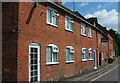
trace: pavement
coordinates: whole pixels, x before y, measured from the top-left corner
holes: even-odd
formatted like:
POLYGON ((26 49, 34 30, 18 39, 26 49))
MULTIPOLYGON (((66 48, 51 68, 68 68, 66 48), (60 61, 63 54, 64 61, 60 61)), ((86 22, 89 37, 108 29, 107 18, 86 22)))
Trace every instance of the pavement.
MULTIPOLYGON (((90 81, 95 81, 95 80, 100 81, 100 80, 106 81, 106 79, 108 79, 109 78, 110 79, 110 77, 107 74, 108 78, 104 79, 104 77, 99 79, 94 79, 100 76, 100 75, 102 75, 108 72, 108 71, 112 71, 113 69, 114 71, 110 74, 111 78, 113 78, 113 74, 115 76, 117 75, 118 76, 118 74, 117 74, 118 72, 115 73, 115 71, 118 71, 117 68, 119 64, 118 64, 118 59, 115 59, 113 62, 113 63, 108 64, 104 66, 99 67, 98 69, 91 72, 82 75, 76 76, 75 77, 67 78, 67 79, 62 80, 62 82, 69 82, 69 83, 73 83, 73 82, 90 82, 90 81), (116 69, 115 68, 116 68, 116 69), (115 69, 115 70, 114 70, 115 69)), ((117 76, 115 80, 112 81, 117 81, 118 79, 117 79, 117 76)), ((111 81, 112 79, 110 80, 111 81)))

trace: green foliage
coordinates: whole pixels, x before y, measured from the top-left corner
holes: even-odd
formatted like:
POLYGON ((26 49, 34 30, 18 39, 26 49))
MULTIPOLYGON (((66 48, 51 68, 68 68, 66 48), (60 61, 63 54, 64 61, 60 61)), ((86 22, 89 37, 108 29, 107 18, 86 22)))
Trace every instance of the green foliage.
POLYGON ((119 54, 120 56, 120 34, 119 34, 115 31, 111 29, 109 31, 113 38, 113 49, 115 49, 116 56, 117 58, 119 54))

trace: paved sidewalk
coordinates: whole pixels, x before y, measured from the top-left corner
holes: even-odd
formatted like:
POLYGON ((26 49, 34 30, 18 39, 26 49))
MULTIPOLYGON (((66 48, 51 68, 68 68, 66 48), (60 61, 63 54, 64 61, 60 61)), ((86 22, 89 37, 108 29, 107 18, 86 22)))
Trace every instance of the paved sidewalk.
POLYGON ((118 59, 117 58, 114 62, 113 60, 113 63, 105 65, 107 66, 102 66, 98 68, 98 69, 88 73, 81 75, 69 78, 63 80, 61 80, 65 82, 66 80, 66 82, 69 81, 69 82, 72 81, 70 82, 77 81, 89 81, 94 78, 95 78, 101 74, 102 74, 111 69, 117 66, 118 66, 118 59))

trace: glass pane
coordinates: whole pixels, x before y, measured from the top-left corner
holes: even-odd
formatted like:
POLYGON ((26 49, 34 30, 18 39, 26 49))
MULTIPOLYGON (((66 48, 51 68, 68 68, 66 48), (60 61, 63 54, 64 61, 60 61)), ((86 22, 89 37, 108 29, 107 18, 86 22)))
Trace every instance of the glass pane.
POLYGON ((37 65, 32 65, 31 68, 31 70, 37 70, 37 65))
POLYGON ((47 22, 53 23, 52 22, 52 10, 48 9, 47 10, 47 22))
POLYGON ((74 61, 74 55, 75 54, 71 53, 71 61, 74 61))
POLYGON ((37 81, 37 77, 34 77, 34 81, 37 81))
POLYGON ((66 48, 66 61, 70 61, 70 49, 68 48, 66 48))
POLYGON ((53 16, 53 24, 56 25, 58 24, 58 17, 57 16, 53 16))
POLYGON ((52 47, 47 46, 47 62, 52 62, 52 47))
POLYGON ((69 29, 69 25, 68 20, 69 20, 66 16, 65 26, 68 30, 69 29))
POLYGON ((74 31, 73 30, 73 25, 74 24, 70 23, 70 30, 74 31))
POLYGON ((82 59, 84 59, 84 53, 82 53, 82 59))
POLYGON ((83 28, 81 26, 81 34, 83 34, 83 28))
POLYGON ((34 82, 34 78, 32 76, 31 81, 32 82, 34 82))
POLYGON ((37 54, 35 54, 34 53, 33 58, 37 58, 37 54))
POLYGON ((37 53, 37 48, 31 48, 31 53, 37 53))
POLYGON ((55 52, 53 54, 53 62, 58 62, 58 54, 59 53, 55 52))

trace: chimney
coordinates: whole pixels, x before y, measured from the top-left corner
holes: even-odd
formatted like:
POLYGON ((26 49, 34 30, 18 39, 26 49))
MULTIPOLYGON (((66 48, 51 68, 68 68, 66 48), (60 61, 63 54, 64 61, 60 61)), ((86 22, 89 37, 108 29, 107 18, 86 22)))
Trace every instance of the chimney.
POLYGON ((58 4, 62 5, 62 0, 57 0, 58 2, 58 4))
POLYGON ((52 1, 58 4, 62 5, 62 0, 54 0, 52 1))

